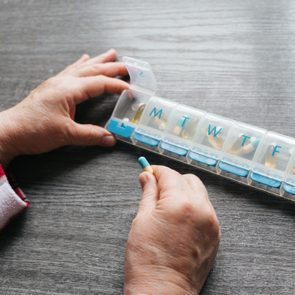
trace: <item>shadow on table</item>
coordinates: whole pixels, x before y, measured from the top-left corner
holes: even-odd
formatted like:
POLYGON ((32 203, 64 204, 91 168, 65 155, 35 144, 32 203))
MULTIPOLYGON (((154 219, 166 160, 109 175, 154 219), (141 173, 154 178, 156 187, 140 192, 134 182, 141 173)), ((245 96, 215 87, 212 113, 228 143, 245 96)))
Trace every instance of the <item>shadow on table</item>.
MULTIPOLYGON (((51 152, 32 156, 23 156, 14 160, 8 168, 6 172, 13 175, 18 185, 22 188, 27 189, 33 179, 33 183, 41 183, 48 179, 53 180, 66 171, 70 171, 84 165, 88 162, 97 157, 102 157, 106 154, 114 152, 114 148, 88 147, 72 147, 64 147, 51 152)), ((76 121, 80 123, 90 123, 102 126, 104 126, 107 120, 110 116, 116 102, 116 96, 102 96, 97 98, 89 100, 77 107, 76 117, 76 121)), ((15 238, 19 238, 22 234, 23 230, 22 230, 26 222, 26 211, 12 220, 0 234, 0 253, 2 254, 9 245, 13 242, 15 238)))
MULTIPOLYGON (((34 179, 42 180, 42 177, 51 178, 57 177, 65 171, 68 171, 88 162, 95 157, 103 156, 105 154, 112 152, 115 148, 104 148, 97 146, 89 147, 67 146, 68 147, 63 147, 51 152, 32 156, 24 156, 20 157, 13 162, 8 169, 10 173, 22 176, 18 179, 20 185, 24 185, 28 176, 34 177, 34 179)), ((84 124, 93 124, 101 126, 104 126, 112 112, 116 101, 116 96, 103 96, 91 99, 83 103, 77 107, 75 119, 78 122, 84 124)))
MULTIPOLYGON (((119 143, 118 146, 121 152, 134 155, 134 161, 136 161, 139 156, 146 156, 151 164, 164 165, 176 170, 182 174, 191 173, 197 175, 202 181, 206 187, 211 189, 214 191, 221 191, 229 198, 239 198, 242 204, 244 201, 249 202, 256 206, 281 211, 288 215, 295 217, 295 202, 282 198, 278 197, 245 185, 237 183, 225 178, 197 168, 180 162, 175 161, 163 156, 139 148, 125 143, 119 143)), ((218 196, 214 196, 214 201, 218 202, 218 196)))
POLYGON ((23 212, 12 220, 10 222, 0 233, 0 255, 4 255, 3 254, 7 248, 11 245, 15 239, 19 239, 20 236, 23 231, 23 228, 26 222, 26 212, 23 212))

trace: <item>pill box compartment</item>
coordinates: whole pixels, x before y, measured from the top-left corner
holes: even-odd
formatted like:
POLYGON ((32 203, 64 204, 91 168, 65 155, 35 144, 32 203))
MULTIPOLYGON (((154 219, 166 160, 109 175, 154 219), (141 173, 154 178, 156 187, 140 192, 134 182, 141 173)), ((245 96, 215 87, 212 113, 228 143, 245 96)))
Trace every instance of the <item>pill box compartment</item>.
POLYGON ((192 140, 197 130, 199 124, 201 120, 205 113, 199 110, 190 108, 185 106, 178 105, 174 107, 170 116, 168 125, 163 136, 163 138, 160 144, 160 151, 164 154, 168 156, 179 160, 187 163, 187 157, 188 153, 192 146, 192 140))
POLYGON ((226 140, 223 149, 224 155, 219 163, 217 168, 221 175, 226 177, 231 178, 237 181, 249 184, 249 180, 248 178, 253 162, 254 157, 260 142, 262 141, 267 131, 263 129, 257 127, 242 123, 233 121, 233 123, 226 140))
POLYGON ((147 103, 151 96, 147 93, 136 90, 129 89, 124 91, 119 98, 115 108, 111 117, 107 123, 106 127, 109 131, 122 140, 127 142, 131 142, 131 138, 134 131, 139 122, 145 107, 147 103))
POLYGON ((129 72, 131 83, 130 89, 123 92, 119 99, 112 115, 106 126, 109 131, 116 135, 119 139, 192 165, 221 175, 226 177, 284 197, 295 201, 295 139, 294 139, 239 122, 174 103, 168 100, 154 96, 156 85, 155 77, 148 63, 130 58, 122 58, 129 72))
POLYGON ((264 190, 280 195, 282 195, 282 191, 281 187, 285 179, 286 171, 288 167, 289 162, 291 159, 295 143, 295 140, 289 137, 285 136, 272 132, 268 132, 264 139, 260 144, 254 157, 252 171, 249 175, 249 181, 251 185, 264 190))
POLYGON ((111 117, 106 126, 107 129, 123 141, 131 142, 131 138, 137 125, 138 125, 145 107, 150 98, 156 90, 156 79, 150 66, 147 62, 129 57, 123 57, 123 61, 128 71, 130 79, 130 88, 121 94, 111 117))
POLYGON ((217 173, 221 172, 217 168, 218 161, 222 158, 223 153, 222 152, 224 145, 226 139, 229 131, 232 125, 232 120, 219 116, 211 114, 206 113, 204 117, 200 120, 199 126, 195 135, 193 139, 193 146, 192 150, 188 155, 188 160, 190 164, 217 173))
POLYGON ((172 112, 175 107, 174 103, 168 100, 153 96, 148 102, 142 114, 141 118, 132 138, 134 144, 145 148, 149 150, 158 151, 156 152, 163 153, 160 147, 160 143, 163 138, 167 128, 170 120, 170 116, 172 112))

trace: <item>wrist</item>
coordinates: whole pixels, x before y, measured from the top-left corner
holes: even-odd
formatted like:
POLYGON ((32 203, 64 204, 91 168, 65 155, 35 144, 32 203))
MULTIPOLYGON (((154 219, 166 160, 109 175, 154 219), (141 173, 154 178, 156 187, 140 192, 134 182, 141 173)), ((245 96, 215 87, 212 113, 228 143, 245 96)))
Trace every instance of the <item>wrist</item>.
POLYGON ((13 108, 4 111, 0 113, 0 162, 4 167, 7 166, 10 161, 18 155, 17 152, 17 145, 16 138, 17 138, 16 134, 18 129, 16 127, 16 123, 14 119, 13 118, 13 108))
POLYGON ((157 266, 151 265, 153 266, 141 266, 136 270, 126 270, 125 272, 124 295, 146 295, 153 294, 164 295, 168 294, 173 295, 195 295, 199 294, 197 289, 189 279, 179 272, 172 269, 165 267, 157 266))

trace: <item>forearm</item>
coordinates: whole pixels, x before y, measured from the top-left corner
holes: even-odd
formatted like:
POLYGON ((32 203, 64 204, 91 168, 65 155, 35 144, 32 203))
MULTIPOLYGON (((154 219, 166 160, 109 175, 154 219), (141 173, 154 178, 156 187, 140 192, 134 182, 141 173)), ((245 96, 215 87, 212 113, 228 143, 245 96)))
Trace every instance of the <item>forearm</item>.
POLYGON ((9 182, 7 177, 2 167, 7 167, 9 163, 17 154, 16 152, 18 144, 16 140, 19 128, 16 127, 17 123, 13 117, 14 109, 10 109, 0 113, 0 230, 8 223, 10 219, 22 212, 29 204, 25 197, 23 193, 19 188, 15 188, 14 185, 9 182))
POLYGON ((16 141, 17 133, 19 129, 17 126, 17 122, 16 121, 13 117, 13 109, 9 109, 2 112, 0 112, 0 164, 5 168, 8 164, 17 154, 16 149, 17 151, 17 143, 16 141))

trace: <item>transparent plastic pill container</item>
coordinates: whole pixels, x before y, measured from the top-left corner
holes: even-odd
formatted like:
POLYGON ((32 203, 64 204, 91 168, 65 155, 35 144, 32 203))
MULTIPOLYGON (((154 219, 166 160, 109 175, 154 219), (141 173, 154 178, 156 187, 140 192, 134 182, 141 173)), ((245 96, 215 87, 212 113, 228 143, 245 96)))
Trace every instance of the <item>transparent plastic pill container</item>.
POLYGON ((143 61, 124 56, 123 60, 129 72, 131 85, 129 89, 123 92, 119 98, 112 115, 106 125, 107 129, 115 135, 118 139, 182 162, 209 171, 236 181, 276 195, 285 198, 295 201, 295 139, 260 128, 236 121, 164 99, 155 95, 156 85, 156 80, 149 64, 143 61))

